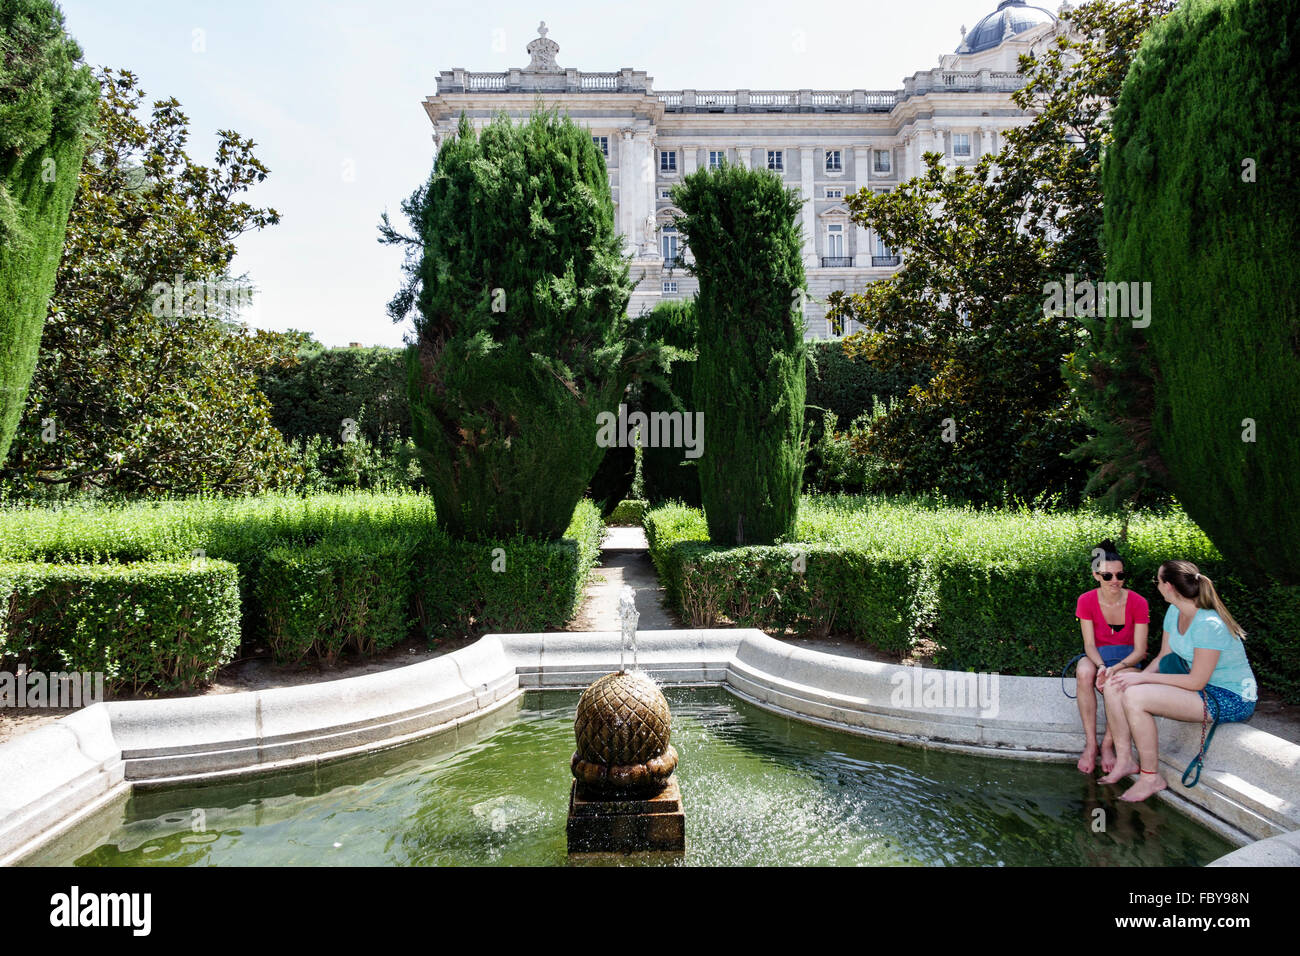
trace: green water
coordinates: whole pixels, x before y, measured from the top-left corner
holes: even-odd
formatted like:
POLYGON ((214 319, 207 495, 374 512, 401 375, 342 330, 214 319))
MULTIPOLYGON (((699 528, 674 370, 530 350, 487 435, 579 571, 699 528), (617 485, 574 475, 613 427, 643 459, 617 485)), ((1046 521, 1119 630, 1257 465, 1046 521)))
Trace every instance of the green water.
MULTIPOLYGON (((641 862, 699 865, 1200 865, 1231 851, 1230 844, 1159 802, 1131 806, 1118 801, 1119 788, 1099 786, 1069 766, 957 755, 878 742, 791 721, 739 701, 720 689, 668 689, 687 825, 687 852, 681 857, 641 862)), ((439 738, 320 768, 231 785, 177 788, 134 794, 90 833, 74 834, 25 862, 64 865, 554 865, 566 863, 565 832, 575 692, 530 693, 503 712, 439 738)))

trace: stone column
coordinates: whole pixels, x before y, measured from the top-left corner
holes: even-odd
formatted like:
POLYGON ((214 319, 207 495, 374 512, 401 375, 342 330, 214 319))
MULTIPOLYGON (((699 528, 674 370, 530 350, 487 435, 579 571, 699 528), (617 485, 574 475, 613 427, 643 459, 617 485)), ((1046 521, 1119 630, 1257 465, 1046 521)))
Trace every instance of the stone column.
POLYGON ((635 232, 636 184, 642 173, 638 160, 634 137, 636 131, 630 127, 620 129, 618 181, 619 185, 619 200, 616 219, 616 226, 619 232, 624 238, 624 251, 627 255, 635 250, 635 232))
POLYGON ((803 256, 806 269, 819 268, 820 262, 817 258, 814 169, 815 146, 799 146, 801 157, 801 192, 804 202, 802 209, 803 235, 803 256))
POLYGON ((638 254, 644 256, 654 256, 657 242, 653 225, 656 205, 655 199, 658 173, 658 159, 653 129, 638 130, 635 140, 640 157, 639 168, 644 171, 638 178, 638 186, 634 216, 636 220, 639 246, 638 254))
MULTIPOLYGON (((870 188, 870 173, 872 158, 872 149, 867 146, 856 146, 852 148, 854 153, 855 185, 857 191, 870 188)), ((854 264, 860 268, 869 267, 871 263, 871 255, 867 230, 860 225, 855 224, 854 233, 855 255, 854 264)))

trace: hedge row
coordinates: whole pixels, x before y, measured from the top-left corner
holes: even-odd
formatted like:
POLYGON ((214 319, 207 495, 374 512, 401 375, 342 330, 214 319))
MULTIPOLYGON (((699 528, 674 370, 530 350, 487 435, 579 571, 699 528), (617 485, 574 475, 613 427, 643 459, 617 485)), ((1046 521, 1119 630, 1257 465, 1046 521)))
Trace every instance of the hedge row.
MULTIPOLYGON (((239 644, 242 594, 242 634, 245 645, 266 644, 282 664, 313 657, 331 660, 344 652, 372 654, 413 636, 437 637, 491 629, 538 630, 563 626, 577 609, 589 569, 596 563, 603 527, 594 504, 582 501, 563 540, 549 544, 528 539, 476 544, 452 541, 437 525, 427 496, 348 494, 297 499, 273 497, 235 501, 196 500, 95 508, 14 509, 0 513, 0 567, 26 567, 22 577, 130 579, 138 628, 128 617, 113 618, 96 603, 48 602, 40 588, 11 586, 0 570, 0 593, 9 595, 10 623, 38 618, 47 660, 76 634, 99 633, 110 619, 125 629, 122 640, 169 649, 176 641, 156 629, 178 612, 194 613, 182 585, 173 596, 166 573, 209 565, 226 568, 232 577, 233 641, 220 663, 228 661, 239 644)), ((157 680, 142 676, 149 670, 142 662, 114 686, 176 686, 166 651, 156 661, 157 680)), ((210 654, 197 663, 209 678, 216 667, 210 654)), ((25 636, 37 625, 22 624, 20 645, 37 644, 25 636)))
MULTIPOLYGON (((710 547, 702 514, 675 504, 651 511, 644 519, 650 550, 671 604, 691 626, 710 627, 724 620, 773 632, 846 632, 885 651, 903 655, 920 648, 933 653, 937 667, 1051 677, 1082 648, 1074 609, 1079 594, 1095 585, 1089 571, 1091 550, 1102 537, 1119 537, 1118 525, 1101 514, 971 510, 865 498, 807 498, 802 504, 797 543, 732 549, 710 547)), ((1239 583, 1205 536, 1184 514, 1134 516, 1123 551, 1131 587, 1148 599, 1156 623, 1166 609, 1153 584, 1157 567, 1167 558, 1193 560, 1218 583, 1225 602, 1248 632, 1247 650, 1260 683, 1292 701, 1300 697, 1300 590, 1281 588, 1262 590, 1239 583)))
POLYGON ((236 568, 228 562, 203 559, 193 561, 84 565, 0 563, 0 669, 12 672, 21 664, 30 670, 103 673, 106 687, 136 691, 148 685, 164 690, 185 689, 210 681, 218 669, 232 659, 239 646, 239 595, 236 568))

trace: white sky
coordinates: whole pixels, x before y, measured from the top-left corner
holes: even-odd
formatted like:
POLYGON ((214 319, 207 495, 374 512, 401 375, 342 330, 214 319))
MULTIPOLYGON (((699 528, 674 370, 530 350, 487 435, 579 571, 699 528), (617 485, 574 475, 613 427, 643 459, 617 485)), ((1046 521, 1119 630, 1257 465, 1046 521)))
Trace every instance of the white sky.
POLYGON ((84 49, 87 62, 135 71, 150 100, 174 95, 191 121, 190 155, 198 162, 211 163, 217 129, 228 128, 257 141, 256 154, 272 172, 246 199, 281 212, 280 225, 241 237, 234 271, 249 273, 259 292, 247 321, 265 329, 306 329, 328 345, 399 345, 405 328, 392 324, 383 308, 400 283, 400 252, 376 243, 376 227, 383 210, 401 223, 399 203, 429 174, 432 155, 431 128, 420 101, 436 92, 437 73, 453 67, 496 72, 528 63, 525 47, 543 18, 559 47, 558 64, 594 72, 629 67, 648 71, 656 89, 898 88, 904 76, 937 65, 938 55, 956 49, 961 24, 970 27, 996 7, 996 0, 860 0, 854 3, 705 0, 699 3, 557 2, 302 2, 298 0, 223 0, 209 3, 168 0, 63 0, 67 28, 84 49))

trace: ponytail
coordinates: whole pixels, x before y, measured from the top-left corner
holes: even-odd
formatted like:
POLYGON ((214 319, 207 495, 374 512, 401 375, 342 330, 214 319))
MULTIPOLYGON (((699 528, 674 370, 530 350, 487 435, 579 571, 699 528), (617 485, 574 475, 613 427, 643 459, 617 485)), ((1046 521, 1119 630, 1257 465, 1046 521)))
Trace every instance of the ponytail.
POLYGON ((1230 614, 1222 602, 1212 581, 1207 575, 1199 574, 1199 592, 1196 599, 1198 606, 1205 609, 1212 610, 1223 620, 1231 633, 1244 640, 1245 632, 1230 614))

